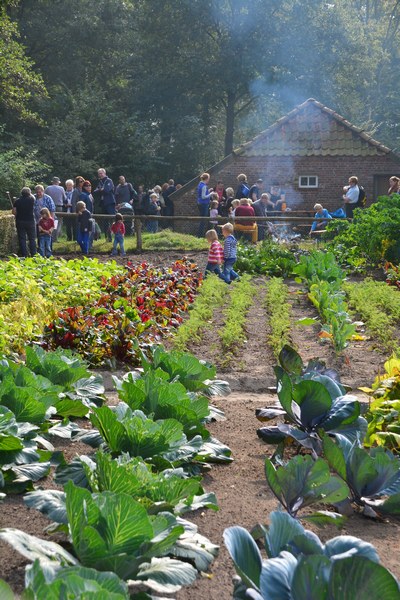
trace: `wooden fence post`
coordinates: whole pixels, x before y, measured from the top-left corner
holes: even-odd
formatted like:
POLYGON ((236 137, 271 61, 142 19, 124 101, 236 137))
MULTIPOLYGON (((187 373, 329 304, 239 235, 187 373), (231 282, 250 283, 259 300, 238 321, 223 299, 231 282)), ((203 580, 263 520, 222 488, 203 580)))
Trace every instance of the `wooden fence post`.
POLYGON ((136 249, 138 252, 142 252, 142 222, 140 218, 135 218, 134 221, 134 225, 136 236, 136 249))

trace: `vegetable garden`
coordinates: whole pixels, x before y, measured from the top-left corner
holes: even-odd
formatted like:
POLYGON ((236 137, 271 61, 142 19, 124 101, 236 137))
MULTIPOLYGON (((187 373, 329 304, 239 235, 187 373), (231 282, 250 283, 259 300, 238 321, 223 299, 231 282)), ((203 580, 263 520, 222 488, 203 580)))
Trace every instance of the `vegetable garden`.
MULTIPOLYGON (((202 278, 206 255, 194 252, 174 262, 165 256, 159 264, 141 255, 124 267, 112 261, 13 258, 1 264, 0 321, 0 528, 1 599, 20 594, 25 598, 113 598, 200 600, 237 598, 312 600, 399 599, 400 467, 400 309, 395 241, 391 228, 374 247, 351 245, 358 220, 325 245, 289 247, 265 242, 256 249, 241 245, 238 261, 241 279, 230 286, 213 276, 202 278)), ((368 229, 369 219, 381 222, 386 200, 382 205, 365 210, 359 217, 368 229)))

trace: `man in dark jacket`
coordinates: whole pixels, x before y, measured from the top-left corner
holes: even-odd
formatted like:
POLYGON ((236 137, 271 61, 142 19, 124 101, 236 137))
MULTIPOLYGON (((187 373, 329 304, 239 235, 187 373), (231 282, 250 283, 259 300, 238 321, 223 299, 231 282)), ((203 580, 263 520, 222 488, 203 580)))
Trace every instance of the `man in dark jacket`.
MULTIPOLYGON (((267 217, 268 213, 267 212, 271 202, 270 198, 268 193, 262 193, 261 198, 252 204, 254 211, 256 216, 261 217, 267 217)), ((269 232, 269 223, 266 221, 256 223, 258 226, 258 240, 264 240, 266 232, 269 232)))
POLYGON ((25 257, 29 256, 26 240, 28 237, 29 246, 29 250, 32 257, 37 252, 36 241, 36 227, 34 213, 34 207, 35 199, 32 194, 30 188, 24 187, 19 198, 15 201, 12 213, 15 215, 16 222, 16 226, 20 251, 21 256, 25 257))
MULTIPOLYGON (((111 179, 106 175, 106 171, 103 167, 98 170, 98 175, 99 179, 97 187, 94 193, 95 196, 100 209, 104 214, 115 215, 116 213, 116 205, 114 193, 114 185, 111 179)), ((107 240, 111 242, 111 236, 110 227, 112 221, 104 220, 103 223, 103 231, 107 240)))

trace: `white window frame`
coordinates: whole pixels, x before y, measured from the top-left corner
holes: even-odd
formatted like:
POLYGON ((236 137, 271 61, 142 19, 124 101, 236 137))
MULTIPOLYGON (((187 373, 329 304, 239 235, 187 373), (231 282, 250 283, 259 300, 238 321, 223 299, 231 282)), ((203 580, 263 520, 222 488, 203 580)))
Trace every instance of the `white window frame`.
POLYGON ((318 176, 314 175, 300 175, 298 179, 298 187, 304 189, 314 189, 318 188, 318 176), (315 184, 310 184, 310 180, 311 178, 315 179, 315 184), (304 178, 308 179, 306 184, 302 184, 302 179, 306 179, 304 178))

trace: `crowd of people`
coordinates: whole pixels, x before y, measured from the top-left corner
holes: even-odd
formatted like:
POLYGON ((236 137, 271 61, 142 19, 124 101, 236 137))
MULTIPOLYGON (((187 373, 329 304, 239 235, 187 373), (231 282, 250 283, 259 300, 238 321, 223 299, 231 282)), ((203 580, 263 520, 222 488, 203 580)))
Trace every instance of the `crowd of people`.
MULTIPOLYGON (((269 192, 263 192, 263 181, 260 177, 253 185, 249 184, 246 175, 242 173, 237 176, 237 186, 236 191, 231 187, 225 188, 222 181, 217 181, 215 188, 209 188, 210 176, 207 172, 200 175, 200 181, 197 187, 197 204, 200 217, 210 217, 210 224, 215 228, 218 224, 217 216, 227 218, 233 222, 236 217, 248 217, 249 219, 240 221, 240 225, 236 225, 235 228, 252 228, 255 223, 251 217, 266 217, 273 212, 287 210, 285 191, 280 186, 278 182, 273 182, 269 192)), ((254 229, 257 238, 252 241, 263 240, 269 228, 268 222, 260 222, 258 227, 254 229)), ((207 225, 207 221, 202 220, 199 225, 198 236, 203 238, 207 225)))
MULTIPOLYGON (((66 180, 63 187, 58 177, 53 177, 50 185, 45 188, 41 184, 34 187, 34 194, 28 186, 23 188, 19 197, 13 204, 13 214, 15 215, 20 254, 24 257, 38 253, 47 258, 52 255, 52 245, 58 238, 64 223, 68 241, 76 240, 84 254, 89 253, 93 240, 99 233, 99 228, 93 216, 95 214, 110 215, 110 219, 102 219, 101 223, 103 232, 108 241, 113 241, 112 254, 120 254, 125 257, 124 238, 126 233, 133 233, 132 215, 162 215, 168 217, 174 217, 174 205, 171 196, 180 186, 175 184, 173 178, 162 185, 156 185, 146 192, 141 184, 136 188, 121 175, 116 186, 108 175, 105 169, 101 167, 98 171, 98 180, 94 190, 90 181, 81 176, 66 180), (56 217, 56 213, 64 213, 60 216, 56 217), (123 221, 125 216, 126 226, 123 221)), ((158 231, 158 219, 150 219, 145 222, 145 230, 154 233, 158 231)), ((171 228, 172 220, 166 223, 171 228)))

